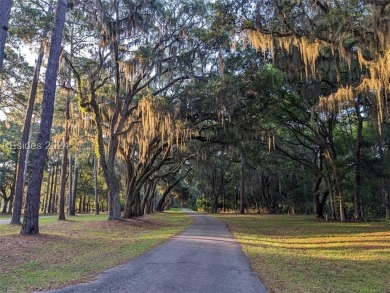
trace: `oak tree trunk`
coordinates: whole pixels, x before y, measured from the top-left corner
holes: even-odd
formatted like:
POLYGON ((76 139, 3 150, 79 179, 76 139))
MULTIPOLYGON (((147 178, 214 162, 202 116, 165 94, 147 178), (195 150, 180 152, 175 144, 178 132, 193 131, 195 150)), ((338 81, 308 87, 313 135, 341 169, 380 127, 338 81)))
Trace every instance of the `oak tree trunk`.
POLYGON ((319 189, 322 181, 322 177, 321 175, 317 175, 314 179, 313 183, 313 187, 312 191, 314 206, 314 211, 316 215, 317 219, 323 219, 324 217, 324 205, 321 204, 320 197, 319 189))

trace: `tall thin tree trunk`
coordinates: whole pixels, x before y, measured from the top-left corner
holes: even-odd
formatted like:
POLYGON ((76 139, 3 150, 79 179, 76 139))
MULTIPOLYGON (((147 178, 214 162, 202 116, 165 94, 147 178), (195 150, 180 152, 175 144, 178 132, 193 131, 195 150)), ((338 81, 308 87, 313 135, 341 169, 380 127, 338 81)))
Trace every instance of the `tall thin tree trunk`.
POLYGON ((333 154, 332 150, 328 150, 328 152, 329 162, 330 162, 333 173, 335 186, 335 190, 338 197, 339 204, 340 220, 341 222, 345 222, 346 220, 344 204, 344 202, 338 175, 337 168, 334 155, 333 154))
POLYGON ((95 207, 95 214, 98 215, 99 215, 99 200, 97 186, 97 159, 95 154, 94 156, 94 189, 95 207))
POLYGON ((390 219, 390 193, 389 189, 390 187, 388 179, 385 179, 383 176, 382 178, 382 191, 383 201, 385 208, 386 219, 390 219))
POLYGON ((61 170, 61 182, 59 198, 59 215, 58 219, 61 220, 65 220, 65 194, 67 175, 68 154, 70 131, 70 93, 68 93, 66 101, 65 122, 65 131, 63 141, 63 150, 61 170))
POLYGON ((324 218, 324 214, 323 211, 324 207, 321 203, 320 200, 320 196, 319 189, 323 178, 321 174, 316 174, 313 180, 312 194, 313 198, 314 207, 314 211, 316 215, 317 219, 322 219, 324 218))
POLYGON ((82 197, 79 198, 78 213, 82 213, 82 197))
POLYGON ((30 93, 25 117, 23 130, 22 134, 21 145, 23 146, 28 145, 28 148, 22 147, 20 151, 19 164, 20 168, 18 172, 16 181, 15 198, 15 206, 13 216, 11 222, 13 224, 19 224, 20 222, 22 205, 23 203, 23 196, 26 176, 29 154, 30 150, 31 134, 31 122, 33 114, 35 101, 37 93, 40 71, 42 66, 45 48, 44 42, 42 40, 40 47, 30 91, 30 93))
POLYGON ((72 158, 73 157, 69 156, 69 177, 68 194, 68 214, 70 213, 72 205, 72 201, 73 197, 72 195, 73 189, 73 179, 72 162, 72 158))
POLYGON ((357 118, 357 134, 355 150, 355 178, 354 209, 354 217, 355 221, 362 221, 363 219, 361 201, 362 203, 361 192, 361 169, 362 164, 361 157, 362 135, 363 127, 363 118, 360 112, 360 94, 355 103, 355 107, 357 118))
POLYGON ((2 209, 2 213, 7 213, 7 210, 9 201, 9 197, 7 197, 4 195, 5 196, 4 199, 4 203, 2 209))
POLYGON ((119 38, 120 36, 119 31, 120 27, 119 22, 119 8, 118 1, 114 0, 115 14, 114 40, 113 45, 115 64, 115 103, 116 107, 113 119, 111 125, 111 134, 109 150, 108 170, 110 178, 109 195, 109 219, 112 220, 120 219, 121 215, 120 200, 120 190, 119 181, 115 173, 115 157, 118 145, 118 141, 115 132, 115 128, 119 115, 120 86, 120 79, 119 56, 119 38))
POLYGON ((390 193, 387 189, 387 191, 384 191, 384 197, 385 207, 386 219, 389 220, 390 218, 390 193))
POLYGON ((8 32, 8 24, 11 10, 13 2, 13 0, 2 0, 0 3, 0 71, 2 70, 4 57, 5 57, 4 50, 8 32))
POLYGON ((142 200, 141 207, 141 213, 143 216, 146 212, 147 207, 150 197, 150 193, 152 188, 153 182, 154 181, 149 180, 145 183, 144 188, 144 196, 142 200))
POLYGON ((53 170, 54 166, 52 165, 50 169, 50 162, 48 168, 47 173, 48 171, 47 184, 46 197, 44 204, 44 208, 43 212, 46 213, 48 212, 48 206, 50 190, 52 177, 54 173, 53 174, 53 170))
POLYGON ((10 193, 9 200, 8 213, 12 214, 14 200, 15 188, 16 175, 19 169, 18 161, 18 152, 16 153, 15 166, 15 170, 13 178, 13 180, 10 193))
POLYGON ((56 167, 55 176, 53 196, 51 204, 52 205, 51 209, 53 213, 57 211, 57 193, 58 177, 59 177, 58 175, 60 167, 61 166, 57 163, 56 167))
POLYGON ((14 195, 14 193, 11 189, 11 194, 9 198, 8 213, 11 214, 13 209, 14 195))
POLYGON ((67 4, 67 0, 58 0, 52 36, 47 69, 45 79, 45 85, 42 103, 42 109, 40 131, 35 145, 42 146, 35 151, 30 174, 30 183, 28 187, 27 194, 26 203, 21 234, 26 235, 35 234, 39 234, 39 215, 40 195, 42 179, 46 160, 47 150, 46 146, 48 146, 50 142, 52 122, 53 120, 55 94, 56 90, 56 84, 59 65, 59 59, 61 52, 62 35, 65 23, 67 4))
POLYGON ((70 209, 69 211, 69 215, 75 215, 76 207, 77 188, 78 186, 79 168, 77 162, 75 162, 74 169, 73 188, 72 196, 71 201, 70 209))
POLYGON ((31 126, 27 145, 26 160, 25 160, 23 176, 23 182, 22 187, 23 185, 22 196, 22 204, 23 202, 23 196, 26 183, 27 179, 28 168, 28 164, 31 150, 32 130, 31 126))
POLYGON ((226 208, 225 197, 226 197, 225 192, 222 194, 223 200, 223 212, 226 212, 226 208))
POLYGON ((86 197, 85 194, 82 198, 82 210, 84 214, 86 211, 86 197))
POLYGON ((52 203, 51 205, 53 198, 54 189, 55 175, 57 166, 53 163, 52 168, 53 168, 52 173, 51 180, 51 184, 49 197, 48 204, 48 208, 47 212, 50 213, 52 212, 52 203))
POLYGON ((246 158, 244 152, 245 151, 242 151, 241 158, 240 178, 240 214, 244 214, 245 212, 244 200, 245 188, 245 172, 246 158))
POLYGON ((328 186, 329 194, 330 213, 331 213, 330 217, 332 220, 336 220, 337 219, 336 204, 334 187, 331 183, 331 179, 329 175, 330 174, 325 174, 324 178, 325 178, 327 186, 328 186))

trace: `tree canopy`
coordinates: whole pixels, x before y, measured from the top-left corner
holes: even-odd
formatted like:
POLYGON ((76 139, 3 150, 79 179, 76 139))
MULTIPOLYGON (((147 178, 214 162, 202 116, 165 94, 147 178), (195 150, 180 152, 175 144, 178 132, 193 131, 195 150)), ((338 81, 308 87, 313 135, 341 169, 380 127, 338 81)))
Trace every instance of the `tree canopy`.
POLYGON ((9 19, 0 18, 8 23, 4 64, 0 74, 0 143, 0 192, 3 211, 13 211, 15 224, 20 222, 20 211, 24 206, 23 234, 38 233, 38 212, 59 212, 61 220, 77 211, 107 211, 110 220, 137 216, 178 205, 188 205, 215 213, 222 211, 282 213, 314 213, 319 219, 360 220, 390 216, 390 135, 389 131, 390 53, 390 1, 275 1, 235 1, 94 0, 66 1, 53 1, 13 1, 9 19), (29 216, 37 218, 33 228, 27 228, 29 216), (53 109, 47 99, 52 93, 53 109), (60 17, 66 21, 62 30, 60 17), (27 199, 22 195, 27 186, 27 199))

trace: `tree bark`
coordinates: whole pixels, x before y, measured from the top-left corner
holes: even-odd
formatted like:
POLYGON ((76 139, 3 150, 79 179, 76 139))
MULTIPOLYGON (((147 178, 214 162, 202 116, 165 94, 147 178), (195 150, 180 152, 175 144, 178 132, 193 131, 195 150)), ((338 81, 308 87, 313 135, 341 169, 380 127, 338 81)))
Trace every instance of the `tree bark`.
POLYGON ((214 213, 217 213, 218 211, 218 203, 219 199, 218 192, 216 192, 213 197, 214 201, 213 199, 212 211, 210 212, 214 213))
POLYGON ((116 107, 114 113, 111 123, 110 128, 111 137, 110 137, 108 161, 107 167, 109 183, 108 185, 109 191, 108 197, 109 201, 108 203, 109 207, 109 220, 116 220, 121 218, 120 199, 120 186, 119 181, 115 173, 115 159, 117 151, 118 145, 118 141, 115 130, 119 115, 120 85, 119 51, 119 9, 117 1, 114 1, 115 9, 115 14, 116 20, 114 26, 114 41, 112 47, 114 51, 113 53, 115 62, 115 103, 116 107))
POLYGON ((60 167, 58 163, 57 162, 55 173, 54 185, 53 196, 51 204, 51 209, 52 213, 56 212, 57 210, 57 192, 58 176, 59 178, 58 174, 60 167))
POLYGON ((15 166, 15 170, 13 179, 11 187, 10 195, 9 198, 8 213, 11 214, 13 209, 15 187, 16 175, 19 169, 18 162, 18 152, 16 153, 15 166))
POLYGON ((388 221, 390 218, 390 192, 388 191, 384 191, 385 210, 386 218, 388 221))
POLYGON ((73 189, 73 181, 72 162, 72 158, 73 157, 69 156, 69 176, 68 193, 68 213, 70 213, 71 208, 72 204, 72 200, 73 196, 72 197, 73 189))
POLYGON ((75 161, 74 171, 73 186, 73 190, 72 194, 70 207, 69 211, 69 215, 73 215, 74 217, 76 210, 76 200, 77 192, 78 180, 79 168, 76 162, 75 161))
POLYGON ((172 184, 168 184, 167 187, 157 205, 156 210, 161 212, 162 211, 164 210, 164 204, 166 199, 170 192, 180 181, 184 179, 186 175, 190 172, 191 169, 188 169, 185 174, 179 178, 174 182, 172 184))
POLYGON ((61 168, 61 182, 59 198, 59 215, 58 219, 61 220, 65 220, 65 194, 67 175, 68 153, 69 148, 68 143, 69 145, 70 129, 70 97, 69 93, 68 93, 66 101, 65 126, 65 130, 62 147, 63 147, 62 163, 61 168))
POLYGON ((46 195, 45 199, 43 212, 46 213, 48 212, 48 206, 50 190, 52 177, 53 177, 54 167, 52 163, 51 168, 50 167, 50 162, 47 170, 48 174, 47 181, 47 186, 46 195))
POLYGON ((245 212, 244 200, 245 188, 245 173, 246 157, 244 153, 244 150, 242 150, 241 157, 240 179, 240 214, 244 214, 245 212))
POLYGON ((52 172, 51 181, 50 191, 48 203, 48 207, 47 212, 50 213, 52 212, 52 204, 54 189, 55 176, 56 172, 57 164, 56 166, 53 162, 52 168, 53 168, 52 172))
POLYGON ((65 23, 67 4, 67 0, 58 0, 50 49, 48 64, 45 79, 45 85, 42 103, 42 109, 40 131, 36 143, 39 146, 35 152, 30 173, 30 183, 27 192, 26 204, 24 213, 23 224, 21 231, 22 235, 39 234, 39 215, 40 195, 42 179, 46 160, 47 151, 50 141, 53 116, 57 77, 59 65, 59 59, 61 52, 62 35, 65 23))
POLYGON ((385 211, 386 219, 389 220, 390 218, 390 192, 389 188, 390 188, 389 180, 383 177, 382 178, 382 190, 383 202, 385 207, 385 211))
POLYGON ((82 197, 80 197, 79 202, 78 209, 78 213, 82 213, 82 197))
POLYGON ((361 171, 362 167, 361 154, 362 139, 363 123, 363 117, 361 116, 360 103, 360 94, 355 103, 355 107, 357 118, 357 134, 355 150, 355 178, 354 209, 354 217, 355 221, 362 221, 363 219, 361 201, 362 201, 361 194, 361 171))
POLYGON ((316 215, 317 219, 323 219, 324 217, 324 206, 321 201, 320 199, 320 195, 319 190, 322 180, 322 176, 321 175, 317 175, 314 179, 313 183, 313 187, 312 192, 314 204, 314 211, 316 215))
POLYGON ((143 216, 146 212, 147 214, 146 210, 148 209, 147 206, 150 201, 151 193, 152 187, 153 189, 154 180, 149 180, 145 183, 144 188, 144 196, 142 200, 141 207, 141 212, 143 216))
POLYGON ((9 201, 9 197, 4 197, 3 200, 4 198, 4 203, 2 209, 2 213, 7 213, 7 209, 9 201))
POLYGON ((15 191, 11 190, 11 194, 9 198, 8 210, 8 214, 12 214, 14 199, 14 192, 15 191))
POLYGON ((20 170, 19 168, 16 181, 15 198, 15 204, 13 216, 11 222, 13 224, 19 224, 20 222, 22 205, 23 201, 23 195, 25 183, 28 161, 28 155, 30 150, 31 130, 31 122, 33 114, 34 106, 37 93, 40 71, 42 66, 45 46, 42 40, 40 47, 38 57, 36 64, 29 97, 24 123, 21 142, 22 147, 20 151, 19 162, 20 170), (28 145, 29 146, 26 148, 22 146, 28 145))
POLYGON ((339 204, 340 220, 341 222, 345 222, 346 220, 344 204, 343 197, 339 180, 339 177, 335 160, 335 155, 334 155, 332 150, 327 150, 327 154, 332 171, 333 172, 334 182, 335 191, 338 197, 339 204))
POLYGON ((13 0, 2 0, 0 3, 0 70, 1 72, 3 66, 3 62, 5 55, 4 50, 8 32, 8 24, 11 10, 13 2, 13 0))
POLYGON ((95 215, 99 215, 99 199, 97 187, 97 162, 96 155, 94 155, 94 190, 95 208, 95 215))

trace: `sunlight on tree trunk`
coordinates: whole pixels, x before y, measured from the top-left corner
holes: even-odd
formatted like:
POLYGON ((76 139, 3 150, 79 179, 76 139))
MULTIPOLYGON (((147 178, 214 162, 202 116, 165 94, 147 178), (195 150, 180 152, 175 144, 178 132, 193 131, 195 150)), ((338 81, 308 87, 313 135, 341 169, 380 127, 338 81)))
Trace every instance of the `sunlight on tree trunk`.
POLYGON ((42 147, 36 150, 33 158, 30 179, 30 183, 28 187, 27 194, 26 203, 21 234, 26 235, 35 234, 39 234, 39 215, 40 195, 43 173, 46 161, 47 148, 50 144, 50 140, 56 90, 56 84, 59 65, 59 60, 61 52, 62 35, 65 22, 67 5, 67 0, 58 0, 54 25, 46 74, 45 81, 45 87, 43 96, 41 121, 39 134, 37 140, 36 145, 42 147))
POLYGON ((63 147, 62 157, 61 170, 61 182, 59 198, 59 208, 58 219, 61 220, 65 220, 65 198, 66 180, 67 174, 68 154, 69 146, 70 124, 70 95, 68 92, 66 99, 65 122, 65 130, 62 147, 63 147))
POLYGON ((29 136, 31 139, 31 119, 32 119, 35 101, 37 94, 38 85, 40 72, 42 65, 44 55, 44 51, 45 47, 43 42, 41 42, 38 58, 36 64, 28 102, 24 124, 21 142, 22 146, 28 145, 28 148, 22 147, 20 151, 19 164, 20 168, 18 171, 16 182, 15 197, 15 205, 11 223, 14 224, 20 224, 21 213, 23 201, 23 197, 26 168, 28 164, 28 158, 27 154, 30 149, 30 141, 29 136))

